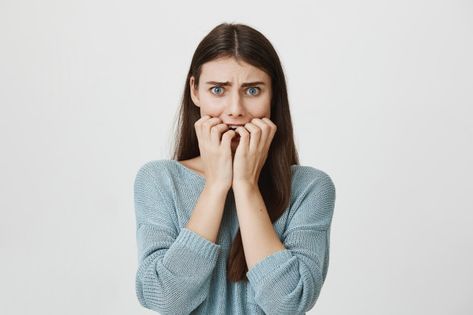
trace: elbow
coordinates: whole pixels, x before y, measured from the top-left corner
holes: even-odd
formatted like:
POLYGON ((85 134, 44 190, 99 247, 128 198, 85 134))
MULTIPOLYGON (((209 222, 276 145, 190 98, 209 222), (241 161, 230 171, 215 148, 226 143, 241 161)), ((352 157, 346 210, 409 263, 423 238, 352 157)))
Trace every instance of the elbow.
POLYGON ((273 306, 263 308, 264 312, 268 314, 274 314, 297 315, 304 315, 311 310, 314 306, 318 298, 318 293, 310 300, 304 300, 300 299, 296 300, 288 300, 286 304, 280 301, 276 304, 272 305, 273 306))
POLYGON ((155 303, 151 300, 147 298, 145 292, 143 284, 137 279, 136 284, 136 296, 141 306, 145 308, 150 310, 155 311, 161 314, 165 314, 163 309, 157 304, 155 303))
POLYGON ((137 294, 138 300, 141 306, 142 306, 147 309, 157 312, 162 315, 172 315, 183 314, 181 309, 173 308, 171 303, 158 303, 155 299, 147 298, 145 295, 141 294, 137 294))
POLYGON ((144 282, 137 278, 136 283, 136 295, 140 303, 143 307, 156 312, 162 315, 176 315, 189 314, 201 304, 205 300, 205 296, 195 294, 192 291, 188 292, 178 289, 186 286, 184 285, 178 285, 164 286, 160 285, 155 281, 148 283, 144 282))
POLYGON ((136 284, 136 295, 140 305, 147 309, 157 312, 162 315, 168 315, 183 314, 182 309, 178 309, 179 305, 177 305, 171 301, 170 302, 170 297, 166 297, 164 294, 158 293, 161 292, 148 287, 137 279, 136 284))
POLYGON ((319 297, 321 290, 322 282, 309 283, 300 281, 298 286, 291 292, 282 298, 273 301, 273 303, 262 304, 262 309, 268 314, 304 315, 314 307, 319 297))

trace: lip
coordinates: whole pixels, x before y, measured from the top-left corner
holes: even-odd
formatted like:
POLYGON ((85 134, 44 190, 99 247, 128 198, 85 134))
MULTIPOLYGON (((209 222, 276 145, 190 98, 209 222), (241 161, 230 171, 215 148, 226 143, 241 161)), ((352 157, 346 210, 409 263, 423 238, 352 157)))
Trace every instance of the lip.
POLYGON ((236 122, 226 121, 228 122, 223 122, 224 124, 231 125, 240 125, 242 126, 246 124, 247 123, 249 122, 247 121, 236 122))
MULTIPOLYGON (((228 129, 235 130, 235 132, 237 128, 245 126, 242 124, 233 124, 235 125, 228 124, 230 125, 226 125, 230 128, 228 129)), ((232 139, 235 140, 235 138, 232 139)))

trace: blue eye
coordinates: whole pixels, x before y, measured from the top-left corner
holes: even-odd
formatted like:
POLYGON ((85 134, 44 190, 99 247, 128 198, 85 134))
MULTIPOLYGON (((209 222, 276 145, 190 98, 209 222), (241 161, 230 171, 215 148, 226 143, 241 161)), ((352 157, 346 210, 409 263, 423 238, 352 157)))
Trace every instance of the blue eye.
MULTIPOLYGON (((221 89, 223 88, 219 86, 215 86, 210 89, 211 91, 216 88, 217 89, 221 89)), ((213 94, 219 95, 222 93, 213 93, 212 91, 213 94)))
MULTIPOLYGON (((251 87, 247 89, 249 90, 247 91, 251 90, 255 90, 259 92, 260 90, 260 88, 258 87, 251 87)), ((250 93, 250 95, 254 96, 259 94, 260 93, 256 94, 250 93)))
MULTIPOLYGON (((210 90, 212 94, 217 95, 219 96, 223 94, 223 88, 220 86, 215 86, 208 89, 210 90), (218 91, 222 90, 221 93, 218 91)), ((256 96, 260 94, 261 88, 257 87, 250 87, 246 90, 248 91, 252 91, 248 94, 251 96, 256 96)))

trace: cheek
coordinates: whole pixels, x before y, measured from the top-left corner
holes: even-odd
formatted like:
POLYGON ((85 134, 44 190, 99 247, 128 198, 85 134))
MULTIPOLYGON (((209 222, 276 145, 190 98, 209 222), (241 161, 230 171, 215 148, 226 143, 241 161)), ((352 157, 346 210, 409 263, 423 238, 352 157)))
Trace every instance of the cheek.
POLYGON ((201 113, 205 114, 209 114, 211 116, 220 116, 222 111, 223 106, 221 105, 220 100, 217 100, 211 97, 203 96, 202 96, 200 100, 201 100, 201 113))
POLYGON ((250 113, 255 117, 269 117, 271 103, 269 97, 263 97, 265 98, 257 99, 248 102, 247 107, 249 110, 250 108, 250 113))
POLYGON ((249 112, 250 116, 253 118, 257 118, 270 117, 270 107, 268 106, 260 106, 258 107, 253 107, 249 112))

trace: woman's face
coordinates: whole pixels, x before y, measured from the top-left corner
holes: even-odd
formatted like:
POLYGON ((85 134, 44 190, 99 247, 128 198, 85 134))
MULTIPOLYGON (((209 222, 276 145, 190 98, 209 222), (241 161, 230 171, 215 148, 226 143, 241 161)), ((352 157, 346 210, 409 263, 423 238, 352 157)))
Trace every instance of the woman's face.
MULTIPOLYGON (((235 58, 231 57, 226 57, 210 61, 202 65, 201 74, 198 88, 194 87, 194 77, 190 77, 191 98, 195 105, 200 108, 200 113, 201 117, 207 115, 220 118, 222 122, 228 125, 237 124, 245 124, 249 122, 254 118, 270 118, 271 92, 271 78, 263 71, 249 64, 242 61, 238 64, 235 58)), ((234 141, 232 141, 232 148, 235 148, 234 141)))

